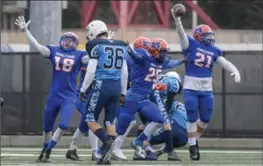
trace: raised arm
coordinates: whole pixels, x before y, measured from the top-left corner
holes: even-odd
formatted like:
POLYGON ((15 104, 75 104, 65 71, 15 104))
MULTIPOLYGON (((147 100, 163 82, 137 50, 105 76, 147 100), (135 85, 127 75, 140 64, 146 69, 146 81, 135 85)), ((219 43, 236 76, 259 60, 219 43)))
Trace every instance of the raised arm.
POLYGON ((239 72, 237 68, 229 61, 227 60, 222 56, 221 56, 217 58, 216 62, 221 65, 224 69, 230 72, 231 76, 235 76, 234 77, 235 82, 239 83, 241 81, 241 77, 239 72))
POLYGON ((26 24, 24 17, 25 16, 20 16, 16 19, 15 23, 24 33, 28 40, 30 44, 34 46, 40 53, 42 55, 45 57, 49 57, 50 56, 50 52, 49 48, 48 48, 45 46, 38 43, 38 42, 32 35, 28 29, 28 27, 31 21, 29 20, 26 24))
POLYGON ((128 54, 131 58, 133 61, 134 62, 138 64, 138 63, 142 63, 144 59, 142 55, 144 54, 144 50, 140 49, 136 49, 136 51, 135 51, 128 46, 128 54))
POLYGON ((171 10, 172 15, 175 21, 176 29, 176 31, 179 37, 180 43, 182 49, 185 50, 188 48, 189 48, 189 41, 187 36, 184 30, 181 20, 181 15, 180 10, 182 10, 182 6, 179 4, 178 4, 174 6, 171 10))

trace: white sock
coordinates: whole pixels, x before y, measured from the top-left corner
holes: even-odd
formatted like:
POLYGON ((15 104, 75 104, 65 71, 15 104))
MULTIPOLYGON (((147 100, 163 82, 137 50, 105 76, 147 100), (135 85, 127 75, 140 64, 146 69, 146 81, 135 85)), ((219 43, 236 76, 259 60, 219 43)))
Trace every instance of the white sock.
POLYGON ((135 120, 131 122, 128 127, 126 131, 123 136, 123 140, 126 138, 130 131, 136 123, 136 120, 135 120))
POLYGON ((43 130, 43 141, 46 145, 47 144, 50 142, 52 136, 52 132, 51 131, 49 132, 44 132, 43 130))
POLYGON ((196 138, 188 138, 188 144, 191 146, 196 145, 196 138))
POLYGON ((52 139, 53 141, 58 142, 63 134, 64 130, 60 129, 62 128, 57 128, 57 129, 54 133, 52 139))
POLYGON ((84 133, 79 130, 79 129, 78 127, 74 134, 72 138, 71 144, 70 145, 69 150, 73 150, 77 149, 81 139, 84 135, 84 133))
POLYGON ((196 139, 199 140, 202 134, 203 133, 196 132, 196 139))
POLYGON ((89 136, 88 136, 91 147, 93 151, 98 149, 98 138, 90 129, 89 131, 89 136))
POLYGON ((162 124, 154 122, 152 122, 148 124, 145 128, 143 132, 147 137, 148 137, 160 127, 162 126, 162 124))

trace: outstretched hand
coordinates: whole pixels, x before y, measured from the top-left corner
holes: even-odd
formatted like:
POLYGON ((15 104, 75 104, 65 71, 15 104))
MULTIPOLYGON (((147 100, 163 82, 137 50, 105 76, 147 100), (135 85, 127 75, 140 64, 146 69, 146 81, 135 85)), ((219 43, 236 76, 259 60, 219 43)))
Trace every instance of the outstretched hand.
POLYGON ((29 25, 31 21, 30 20, 27 22, 25 22, 24 16, 19 16, 14 23, 23 31, 26 31, 27 30, 29 25))

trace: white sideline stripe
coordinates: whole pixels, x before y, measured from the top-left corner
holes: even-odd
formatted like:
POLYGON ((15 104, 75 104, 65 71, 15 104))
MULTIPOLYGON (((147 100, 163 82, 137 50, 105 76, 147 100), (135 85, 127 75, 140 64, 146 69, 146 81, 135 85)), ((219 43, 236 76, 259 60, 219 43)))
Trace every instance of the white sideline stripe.
MULTIPOLYGON (((236 153, 243 154, 262 154, 262 151, 240 150, 218 150, 220 151, 212 150, 201 150, 200 152, 204 153, 208 153, 223 154, 238 154, 236 153)), ((1 150, 2 152, 7 151, 39 151, 42 149, 34 148, 1 148, 1 150)), ((54 152, 65 152, 68 150, 66 149, 54 149, 54 152)), ((89 149, 78 149, 78 151, 86 152, 90 152, 93 150, 89 149)), ((188 150, 176 150, 177 152, 184 153, 189 153, 188 150)), ((134 150, 132 149, 124 149, 123 152, 134 152, 134 150)))

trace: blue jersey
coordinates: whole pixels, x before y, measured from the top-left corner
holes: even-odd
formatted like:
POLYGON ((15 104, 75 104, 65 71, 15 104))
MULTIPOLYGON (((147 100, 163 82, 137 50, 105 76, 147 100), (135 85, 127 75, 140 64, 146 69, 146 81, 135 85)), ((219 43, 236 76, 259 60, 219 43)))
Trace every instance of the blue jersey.
POLYGON ((130 55, 133 60, 134 64, 131 71, 131 87, 129 91, 127 92, 127 96, 129 95, 132 99, 137 100, 143 100, 148 98, 148 96, 152 89, 153 84, 157 79, 158 75, 161 73, 162 69, 167 69, 172 68, 183 63, 182 62, 181 60, 167 60, 162 62, 158 61, 146 50, 142 48, 136 48, 138 49, 134 49, 133 53, 131 54, 130 55))
POLYGON ((170 123, 173 124, 173 122, 177 122, 179 125, 185 129, 187 128, 187 116, 186 111, 184 106, 185 105, 178 101, 173 101, 173 103, 170 111, 169 112, 170 123))
POLYGON ((183 51, 184 56, 188 57, 187 58, 187 63, 185 64, 186 74, 188 76, 205 78, 203 77, 212 77, 212 72, 214 64, 216 61, 218 57, 222 55, 222 51, 218 48, 214 46, 207 46, 202 44, 195 40, 190 37, 188 37, 189 42, 189 46, 188 49, 184 50, 183 51))
POLYGON ((125 42, 118 40, 99 39, 95 39, 91 41, 89 41, 86 45, 86 49, 90 57, 90 59, 96 59, 98 60, 98 64, 97 69, 95 75, 95 80, 120 80, 121 76, 121 69, 123 64, 124 58, 127 53, 127 45, 125 42))
POLYGON ((79 50, 75 50, 69 51, 63 50, 58 46, 52 46, 48 45, 47 47, 49 48, 50 52, 50 56, 47 58, 51 60, 53 71, 53 75, 50 89, 48 97, 50 99, 62 101, 66 100, 67 101, 75 101, 77 96, 76 95, 76 82, 77 76, 82 65, 82 59, 87 53, 84 51, 79 50))

